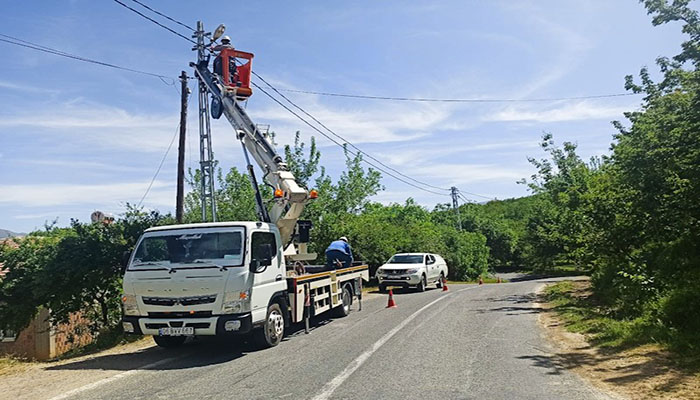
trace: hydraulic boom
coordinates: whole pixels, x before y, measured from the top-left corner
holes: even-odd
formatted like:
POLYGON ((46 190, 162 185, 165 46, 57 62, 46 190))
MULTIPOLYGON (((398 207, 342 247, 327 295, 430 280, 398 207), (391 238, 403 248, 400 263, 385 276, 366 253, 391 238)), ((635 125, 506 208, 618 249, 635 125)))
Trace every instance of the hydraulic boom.
MULTIPOLYGON (((277 153, 266 137, 260 132, 245 111, 236 100, 236 91, 222 84, 220 78, 208 70, 208 59, 193 65, 195 69, 196 77, 205 84, 212 97, 212 113, 223 113, 236 131, 237 137, 242 143, 245 151, 251 154, 253 158, 264 173, 263 180, 274 189, 276 195, 268 214, 265 204, 256 189, 256 201, 261 219, 269 218, 269 222, 276 224, 280 231, 282 242, 287 246, 291 243, 295 230, 296 223, 302 212, 305 204, 309 199, 309 192, 299 185, 287 165, 277 153)), ((253 177, 254 188, 257 188, 253 177)), ((252 170, 248 169, 252 176, 252 170)))

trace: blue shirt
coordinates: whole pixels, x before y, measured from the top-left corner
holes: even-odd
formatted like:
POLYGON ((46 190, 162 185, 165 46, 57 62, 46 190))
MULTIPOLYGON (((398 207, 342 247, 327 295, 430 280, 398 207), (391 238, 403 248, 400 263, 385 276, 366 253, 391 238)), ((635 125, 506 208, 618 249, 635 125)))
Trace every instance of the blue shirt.
POLYGON ((326 252, 332 251, 333 250, 337 250, 342 252, 352 257, 352 253, 351 248, 349 244, 342 240, 336 240, 331 243, 326 250, 326 252))

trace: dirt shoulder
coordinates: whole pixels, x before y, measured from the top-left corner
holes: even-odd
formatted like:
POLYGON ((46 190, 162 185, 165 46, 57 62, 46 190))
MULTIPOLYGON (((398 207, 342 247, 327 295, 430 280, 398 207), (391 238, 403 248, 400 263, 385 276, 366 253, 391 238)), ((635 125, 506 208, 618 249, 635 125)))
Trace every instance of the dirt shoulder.
POLYGON ((152 340, 148 337, 140 340, 88 355, 61 360, 44 362, 25 361, 8 358, 0 358, 0 397, 16 399, 47 399, 76 388, 115 375, 133 368, 137 368, 147 362, 148 355, 156 351, 152 340))
MULTIPOLYGON (((539 314, 539 321, 557 353, 552 357, 552 362, 557 368, 573 371, 595 386, 618 397, 632 399, 700 399, 700 374, 682 370, 676 367, 672 353, 657 345, 644 345, 625 350, 614 350, 597 347, 589 343, 589 338, 585 335, 568 331, 565 323, 555 310, 552 304, 546 302, 544 296, 540 296, 539 306, 544 310, 539 314)), ((590 283, 587 279, 574 281, 575 294, 584 295, 589 291, 590 283)))

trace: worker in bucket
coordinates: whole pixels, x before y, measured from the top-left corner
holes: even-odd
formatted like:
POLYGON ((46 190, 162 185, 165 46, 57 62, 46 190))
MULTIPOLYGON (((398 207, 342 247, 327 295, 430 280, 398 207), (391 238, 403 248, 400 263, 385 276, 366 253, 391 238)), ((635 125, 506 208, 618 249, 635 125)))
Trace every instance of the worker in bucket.
MULTIPOLYGON (((229 36, 223 36, 221 39, 221 44, 212 47, 212 51, 219 52, 225 49, 235 49, 231 44, 229 36)), ((214 59, 213 71, 220 76, 222 75, 222 65, 221 58, 220 54, 214 59)), ((236 69, 235 58, 232 56, 229 65, 230 75, 234 80, 236 75, 236 69)))
POLYGON ((332 269, 349 267, 352 265, 353 259, 352 251, 348 241, 347 237, 343 236, 329 245, 325 252, 326 256, 326 269, 332 269))

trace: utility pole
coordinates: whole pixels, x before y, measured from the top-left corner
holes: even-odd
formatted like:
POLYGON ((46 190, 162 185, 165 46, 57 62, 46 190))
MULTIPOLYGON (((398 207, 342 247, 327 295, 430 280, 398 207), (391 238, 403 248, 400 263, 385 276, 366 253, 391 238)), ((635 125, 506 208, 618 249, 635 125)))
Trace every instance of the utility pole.
MULTIPOLYGON (((211 208, 212 221, 216 223, 217 219, 214 182, 214 164, 211 140, 211 133, 210 118, 207 87, 200 79, 198 84, 199 104, 199 123, 200 145, 201 202, 202 222, 207 221, 207 206, 211 208)), ((207 62, 209 57, 206 53, 204 40, 207 35, 204 30, 202 21, 197 21, 197 30, 192 37, 197 39, 197 45, 192 49, 197 51, 197 63, 207 62)))
POLYGON ((461 220, 459 211, 458 194, 458 190, 455 186, 451 187, 451 195, 453 208, 455 211, 457 219, 457 226, 458 230, 462 230, 461 224, 461 220))
POLYGON ((187 76, 185 71, 181 71, 180 79, 181 81, 181 103, 180 126, 179 138, 178 157, 177 182, 176 207, 176 219, 178 223, 183 223, 184 205, 184 165, 185 155, 186 133, 187 110, 189 90, 187 83, 187 76))

